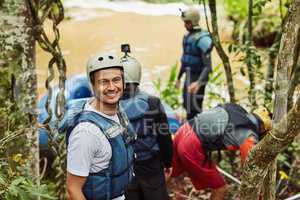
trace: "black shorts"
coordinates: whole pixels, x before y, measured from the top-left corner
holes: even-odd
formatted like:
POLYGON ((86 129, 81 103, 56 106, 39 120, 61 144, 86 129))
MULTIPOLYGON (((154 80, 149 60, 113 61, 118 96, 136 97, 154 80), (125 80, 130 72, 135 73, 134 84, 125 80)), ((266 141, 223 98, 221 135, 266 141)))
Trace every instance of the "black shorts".
POLYGON ((136 164, 135 162, 135 176, 133 180, 129 185, 125 193, 126 200, 168 200, 169 198, 166 185, 163 168, 162 164, 158 156, 153 159, 136 164))

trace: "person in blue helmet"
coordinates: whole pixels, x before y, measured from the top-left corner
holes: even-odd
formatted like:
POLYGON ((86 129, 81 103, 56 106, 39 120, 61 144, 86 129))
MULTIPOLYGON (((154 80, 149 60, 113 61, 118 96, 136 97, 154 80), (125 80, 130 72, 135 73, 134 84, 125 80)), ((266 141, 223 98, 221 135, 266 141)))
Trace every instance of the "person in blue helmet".
POLYGON ((132 146, 129 140, 128 121, 126 114, 121 111, 118 105, 124 90, 123 65, 118 57, 112 54, 105 53, 103 54, 98 54, 90 58, 87 64, 87 74, 94 96, 91 98, 77 101, 68 111, 73 114, 69 119, 65 120, 65 124, 67 147, 67 185, 68 199, 75 200, 106 200, 108 199, 121 200, 125 199, 124 193, 126 188, 133 176, 133 151, 132 146))
POLYGON ((181 58, 181 67, 175 84, 177 88, 180 86, 180 80, 183 74, 185 74, 185 80, 183 90, 183 105, 186 110, 187 114, 187 120, 191 119, 198 113, 202 112, 202 104, 205 92, 205 87, 208 80, 209 74, 212 70, 211 63, 211 51, 213 47, 212 40, 210 34, 206 31, 201 29, 199 25, 200 16, 198 10, 193 8, 190 8, 185 11, 183 11, 181 17, 184 22, 184 26, 188 32, 183 39, 183 54, 181 58))
POLYGON ((169 177, 171 173, 172 153, 172 140, 168 124, 167 116, 159 98, 150 95, 140 89, 139 86, 141 79, 141 64, 133 57, 126 55, 121 59, 124 66, 126 89, 121 104, 128 116, 129 120, 133 127, 137 135, 137 139, 133 144, 134 151, 136 155, 134 163, 134 170, 135 176, 126 191, 125 195, 127 200, 165 200, 169 199, 166 185, 165 176, 169 177))

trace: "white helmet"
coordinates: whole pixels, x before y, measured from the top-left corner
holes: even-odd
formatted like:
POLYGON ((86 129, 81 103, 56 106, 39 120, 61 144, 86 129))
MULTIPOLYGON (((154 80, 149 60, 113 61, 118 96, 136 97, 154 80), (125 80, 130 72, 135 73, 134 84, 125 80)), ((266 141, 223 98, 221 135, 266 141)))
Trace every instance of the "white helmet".
POLYGON ((199 26, 199 22, 200 18, 199 11, 197 9, 193 8, 190 8, 185 11, 183 11, 181 17, 183 21, 191 21, 192 24, 194 28, 198 28, 199 26))
POLYGON ((124 69, 122 64, 120 61, 120 60, 115 54, 111 53, 101 53, 91 56, 87 63, 87 76, 90 83, 92 84, 90 76, 92 72, 103 69, 110 68, 119 68, 123 71, 124 69))
POLYGON ((132 57, 128 56, 121 58, 121 61, 123 65, 124 69, 125 83, 135 83, 140 84, 141 78, 141 65, 138 61, 138 60, 132 57))

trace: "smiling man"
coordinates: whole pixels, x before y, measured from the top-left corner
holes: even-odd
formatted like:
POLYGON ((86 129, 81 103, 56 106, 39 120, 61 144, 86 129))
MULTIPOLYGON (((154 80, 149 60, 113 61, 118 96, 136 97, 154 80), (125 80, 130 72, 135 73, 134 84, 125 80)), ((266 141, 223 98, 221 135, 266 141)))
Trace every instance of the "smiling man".
POLYGON ((76 103, 77 110, 77 114, 68 121, 67 136, 67 183, 68 199, 73 200, 90 200, 115 199, 120 200, 124 199, 124 191, 132 177, 132 169, 133 151, 128 139, 128 134, 127 129, 128 121, 126 115, 120 112, 118 105, 120 99, 123 94, 124 86, 123 67, 119 59, 115 55, 109 54, 99 54, 90 58, 87 65, 87 75, 94 93, 94 97, 87 100, 82 100, 76 103), (78 113, 78 108, 81 109, 78 113))

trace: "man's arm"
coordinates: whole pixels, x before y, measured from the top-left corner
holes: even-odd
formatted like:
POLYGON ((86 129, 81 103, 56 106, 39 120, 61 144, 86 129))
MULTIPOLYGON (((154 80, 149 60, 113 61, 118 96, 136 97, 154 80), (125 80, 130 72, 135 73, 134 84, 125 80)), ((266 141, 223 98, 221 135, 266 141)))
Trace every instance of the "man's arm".
POLYGON ((177 78, 178 82, 181 78, 184 72, 184 69, 181 65, 177 78))
POLYGON ((206 84, 208 82, 209 76, 209 75, 212 71, 211 61, 211 57, 210 53, 205 53, 207 54, 203 54, 201 57, 203 64, 204 68, 200 75, 198 79, 198 84, 199 82, 200 86, 206 84))
POLYGON ((67 184, 68 200, 86 200, 82 192, 82 188, 86 180, 86 177, 77 176, 72 174, 68 172, 67 173, 67 184))
POLYGON ((206 35, 202 37, 201 37, 197 44, 198 47, 201 51, 201 58, 204 68, 198 79, 198 83, 201 85, 206 84, 208 80, 209 74, 210 73, 212 72, 211 53, 213 47, 213 43, 212 39, 210 35, 206 35))
MULTIPOLYGON (((69 138, 69 142, 67 154, 67 189, 69 197, 68 200, 85 200, 82 192, 82 188, 90 171, 90 167, 94 158, 99 157, 106 158, 103 160, 109 160, 111 156, 111 152, 110 145, 104 134, 101 134, 101 131, 96 125, 89 122, 82 122, 75 127, 72 132, 69 138)), ((103 162, 97 164, 97 166, 105 168, 106 164, 102 159, 103 162)))
POLYGON ((188 92, 194 94, 196 94, 200 88, 202 86, 207 84, 209 77, 209 75, 212 71, 211 67, 205 67, 201 73, 197 81, 192 82, 188 87, 188 92))
MULTIPOLYGON (((180 82, 180 80, 184 72, 185 72, 183 67, 181 63, 180 68, 177 78, 177 82, 181 83, 180 82)), ((186 37, 185 35, 182 41, 182 46, 184 50, 184 45, 186 37)))
POLYGON ((175 82, 175 87, 178 88, 180 87, 180 80, 184 72, 183 67, 181 66, 177 79, 175 82))
MULTIPOLYGON (((209 77, 209 75, 212 71, 211 55, 212 45, 212 40, 206 39, 205 42, 201 42, 200 39, 197 46, 201 51, 201 59, 204 67, 197 81, 191 83, 189 87, 188 88, 188 92, 193 93, 191 94, 196 94, 200 87, 207 84, 209 77)), ((210 38, 209 36, 205 36, 205 38, 210 38)))

